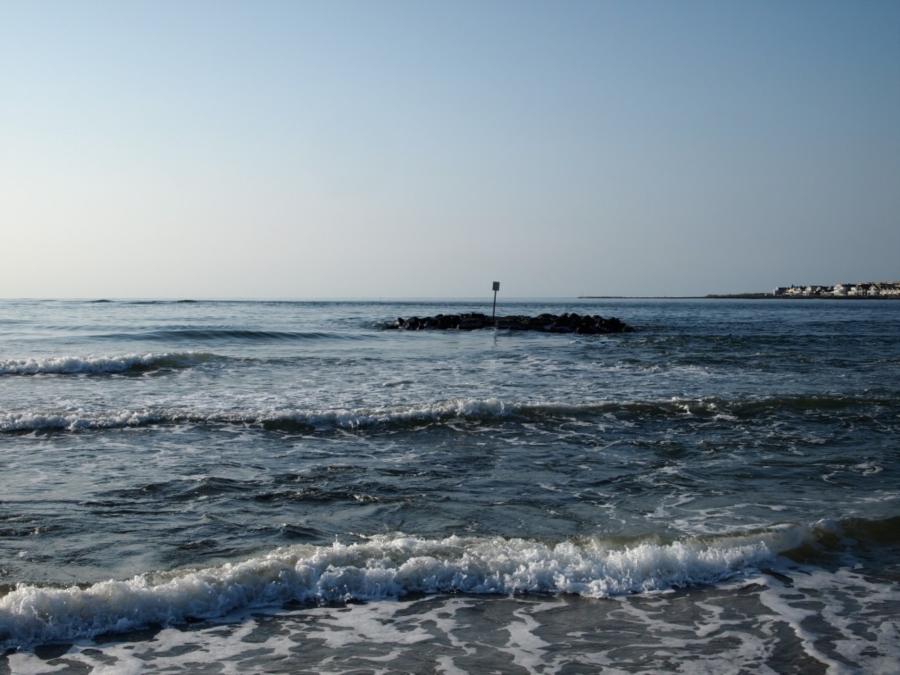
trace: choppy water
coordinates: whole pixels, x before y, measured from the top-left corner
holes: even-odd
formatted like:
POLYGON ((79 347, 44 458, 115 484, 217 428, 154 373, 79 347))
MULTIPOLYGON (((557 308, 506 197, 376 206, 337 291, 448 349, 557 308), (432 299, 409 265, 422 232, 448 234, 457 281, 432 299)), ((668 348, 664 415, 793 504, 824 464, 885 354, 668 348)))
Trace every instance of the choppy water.
POLYGON ((379 329, 395 317, 485 309, 472 303, 108 302, 0 302, 0 582, 0 671, 378 672, 589 672, 594 671, 897 672, 900 656, 900 302, 692 301, 531 302, 505 306, 507 313, 579 311, 617 316, 639 329, 630 335, 582 336, 483 331, 408 333, 379 329))

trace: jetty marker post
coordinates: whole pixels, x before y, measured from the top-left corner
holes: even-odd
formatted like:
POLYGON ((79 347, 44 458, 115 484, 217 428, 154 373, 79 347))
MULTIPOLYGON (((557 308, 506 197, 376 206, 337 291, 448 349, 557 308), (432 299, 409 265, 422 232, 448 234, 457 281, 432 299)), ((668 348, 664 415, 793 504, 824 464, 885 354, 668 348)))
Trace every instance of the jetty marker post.
POLYGON ((500 288, 500 281, 493 281, 492 288, 494 293, 492 313, 492 320, 496 326, 496 317, 495 319, 497 293, 500 288))

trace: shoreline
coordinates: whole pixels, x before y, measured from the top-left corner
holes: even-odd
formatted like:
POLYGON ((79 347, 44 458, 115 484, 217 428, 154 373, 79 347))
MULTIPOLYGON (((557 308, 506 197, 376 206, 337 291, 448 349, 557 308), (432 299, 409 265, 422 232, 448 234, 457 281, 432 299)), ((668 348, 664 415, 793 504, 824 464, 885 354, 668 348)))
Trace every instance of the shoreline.
POLYGON ((607 300, 619 299, 628 300, 701 300, 720 299, 743 300, 810 300, 873 301, 884 300, 891 301, 900 300, 900 296, 778 296, 768 293, 744 293, 740 294, 709 294, 701 296, 576 296, 580 300, 596 299, 607 300))

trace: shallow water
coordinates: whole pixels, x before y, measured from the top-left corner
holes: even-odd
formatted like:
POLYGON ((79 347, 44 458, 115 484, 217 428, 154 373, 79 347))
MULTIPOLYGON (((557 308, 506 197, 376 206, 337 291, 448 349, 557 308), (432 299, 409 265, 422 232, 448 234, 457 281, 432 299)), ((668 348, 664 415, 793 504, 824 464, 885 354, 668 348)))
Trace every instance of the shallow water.
POLYGON ((334 672, 353 670, 551 672, 697 670, 716 672, 895 672, 898 666, 900 551, 900 301, 707 301, 512 302, 501 309, 509 314, 574 311, 620 317, 638 330, 624 335, 585 336, 484 331, 405 333, 380 328, 397 317, 484 309, 469 302, 1 302, 0 314, 0 642, 8 652, 0 667, 20 671, 140 670, 334 672))

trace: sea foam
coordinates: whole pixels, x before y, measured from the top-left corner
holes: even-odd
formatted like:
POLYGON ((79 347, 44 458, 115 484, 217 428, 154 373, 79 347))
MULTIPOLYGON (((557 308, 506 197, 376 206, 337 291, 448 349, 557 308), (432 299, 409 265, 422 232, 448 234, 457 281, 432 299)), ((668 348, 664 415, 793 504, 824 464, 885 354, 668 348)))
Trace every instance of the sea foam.
POLYGON ((88 374, 93 375, 147 372, 152 370, 188 368, 212 359, 214 355, 201 352, 169 352, 165 353, 128 354, 116 356, 62 356, 56 357, 0 360, 0 375, 65 375, 88 374))
POLYGON ((174 625, 191 618, 213 618, 244 610, 289 602, 327 603, 402 597, 409 594, 459 592, 473 594, 566 593, 597 598, 715 583, 771 560, 776 552, 803 540, 803 533, 792 530, 706 542, 687 540, 667 544, 645 543, 615 548, 600 540, 566 541, 553 545, 525 539, 453 537, 437 540, 406 536, 376 536, 360 543, 291 547, 239 562, 210 568, 135 576, 127 580, 109 580, 86 587, 55 588, 21 585, 0 599, 0 646, 17 647, 124 631, 152 624, 174 625))
MULTIPOLYGON (((57 431, 76 431, 172 424, 240 425, 278 431, 313 431, 378 429, 464 420, 475 422, 519 418, 534 420, 586 417, 609 414, 623 419, 697 417, 706 419, 732 421, 738 416, 757 416, 787 408, 809 412, 828 412, 837 406, 900 406, 898 399, 867 399, 822 396, 818 397, 779 397, 757 400, 679 399, 640 401, 589 401, 572 403, 548 401, 505 401, 495 398, 463 398, 401 406, 383 406, 367 408, 295 409, 290 407, 240 411, 223 411, 182 408, 160 408, 107 410, 11 411, 0 414, 0 432, 57 431)), ((198 359, 221 358, 213 355, 198 355, 198 359)))
MULTIPOLYGON (((361 429, 447 421, 454 419, 484 420, 555 409, 555 404, 505 403, 497 399, 453 399, 432 404, 405 406, 377 407, 362 409, 290 409, 241 412, 169 408, 122 409, 89 411, 81 409, 40 412, 28 411, 0 413, 0 432, 57 431, 77 431, 173 424, 194 424, 254 426, 271 430, 304 430, 361 429)), ((563 404, 560 409, 569 409, 563 404)))

